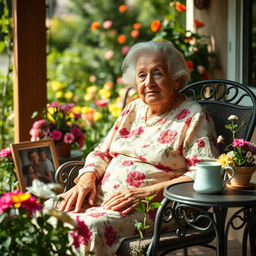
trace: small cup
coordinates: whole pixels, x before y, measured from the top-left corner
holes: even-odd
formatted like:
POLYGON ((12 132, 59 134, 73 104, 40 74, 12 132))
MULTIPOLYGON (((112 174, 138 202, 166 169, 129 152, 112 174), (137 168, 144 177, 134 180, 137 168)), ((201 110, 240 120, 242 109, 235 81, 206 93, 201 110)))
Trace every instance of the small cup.
POLYGON ((235 176, 234 170, 233 168, 229 166, 222 168, 221 164, 217 162, 201 162, 196 164, 196 174, 195 181, 193 187, 196 192, 201 193, 210 194, 214 194, 222 192, 225 187, 226 183, 231 181, 230 180, 235 176), (231 176, 229 178, 227 175, 225 171, 225 170, 227 170, 228 168, 231 172, 231 176))

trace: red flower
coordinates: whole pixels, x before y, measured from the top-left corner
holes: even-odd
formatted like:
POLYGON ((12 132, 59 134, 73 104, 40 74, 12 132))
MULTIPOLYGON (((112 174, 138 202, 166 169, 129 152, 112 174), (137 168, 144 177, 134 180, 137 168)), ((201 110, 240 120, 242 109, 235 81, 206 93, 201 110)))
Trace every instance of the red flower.
POLYGON ((128 138, 130 134, 130 132, 126 129, 128 128, 122 128, 119 132, 119 133, 122 139, 123 138, 128 138))
POLYGON ((204 26, 204 23, 196 19, 194 21, 194 26, 195 24, 196 28, 200 28, 204 26))
POLYGON ((183 12, 186 11, 186 6, 178 2, 176 2, 176 6, 175 6, 177 11, 179 12, 183 12))
POLYGON ((127 5, 120 5, 118 9, 120 13, 122 13, 126 11, 127 11, 128 8, 127 5))
POLYGON ((166 130, 162 132, 161 133, 159 139, 158 137, 158 142, 160 142, 162 144, 170 143, 174 140, 178 133, 177 131, 168 129, 169 130, 166 130))
POLYGON ((115 243, 116 239, 116 233, 113 228, 112 226, 107 226, 105 229, 104 235, 106 240, 107 245, 110 247, 115 243))
POLYGON ((151 29, 153 32, 157 32, 161 29, 161 25, 162 26, 160 21, 158 20, 154 20, 151 24, 151 29))
POLYGON ((198 139, 196 142, 198 146, 198 147, 202 148, 205 147, 205 141, 201 139, 198 139))
POLYGON ((110 100, 108 99, 96 99, 95 102, 96 105, 100 107, 104 107, 107 106, 110 100))
POLYGON ((179 120, 181 120, 185 118, 189 115, 190 111, 187 109, 183 109, 181 112, 176 115, 176 119, 179 120))
POLYGON ((194 63, 192 61, 188 60, 185 61, 185 62, 188 69, 192 70, 194 67, 194 63))
POLYGON ((145 178, 145 174, 143 173, 141 173, 137 171, 131 171, 133 172, 129 172, 127 176, 126 182, 131 186, 138 187, 142 184, 145 178))

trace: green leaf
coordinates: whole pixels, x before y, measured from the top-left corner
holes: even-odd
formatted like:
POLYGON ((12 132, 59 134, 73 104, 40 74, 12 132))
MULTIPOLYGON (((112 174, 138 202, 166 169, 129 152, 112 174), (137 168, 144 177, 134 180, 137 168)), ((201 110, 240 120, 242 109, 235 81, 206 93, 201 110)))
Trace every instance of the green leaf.
POLYGON ((143 225, 142 222, 140 222, 136 221, 135 224, 136 229, 140 230, 141 229, 143 225))
POLYGON ((141 213, 145 212, 145 205, 143 203, 139 202, 138 204, 138 208, 137 206, 136 211, 141 213))
POLYGON ((155 208, 159 208, 162 204, 159 202, 154 202, 150 204, 150 208, 152 209, 155 208))
POLYGON ((31 117, 32 119, 38 116, 39 113, 36 111, 32 113, 31 117))
POLYGON ((155 199, 156 195, 154 195, 146 197, 146 199, 149 203, 150 202, 153 200, 154 197, 155 199))

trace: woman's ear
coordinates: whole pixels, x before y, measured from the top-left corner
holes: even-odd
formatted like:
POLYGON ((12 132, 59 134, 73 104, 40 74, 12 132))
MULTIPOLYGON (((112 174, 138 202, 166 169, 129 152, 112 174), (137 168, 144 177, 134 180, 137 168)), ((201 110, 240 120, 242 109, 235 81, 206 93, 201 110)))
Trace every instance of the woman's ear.
POLYGON ((175 81, 175 85, 174 86, 175 90, 180 90, 181 84, 181 77, 177 78, 175 81))

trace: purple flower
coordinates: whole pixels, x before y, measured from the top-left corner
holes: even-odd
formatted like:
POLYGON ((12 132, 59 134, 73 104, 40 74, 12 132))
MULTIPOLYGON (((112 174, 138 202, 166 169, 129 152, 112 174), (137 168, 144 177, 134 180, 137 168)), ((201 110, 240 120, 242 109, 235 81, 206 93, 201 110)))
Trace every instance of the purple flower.
POLYGON ((74 135, 71 133, 66 133, 64 136, 64 142, 68 144, 71 144, 75 139, 74 135))
POLYGON ((52 103, 48 105, 48 108, 55 108, 53 107, 57 108, 59 107, 59 106, 58 102, 54 101, 52 102, 50 102, 52 103))
POLYGON ((52 139, 56 141, 57 141, 61 140, 62 136, 62 132, 58 130, 54 130, 52 133, 52 139))
POLYGON ((63 104, 59 105, 59 109, 62 111, 66 113, 70 111, 75 105, 71 103, 67 104, 63 104))

